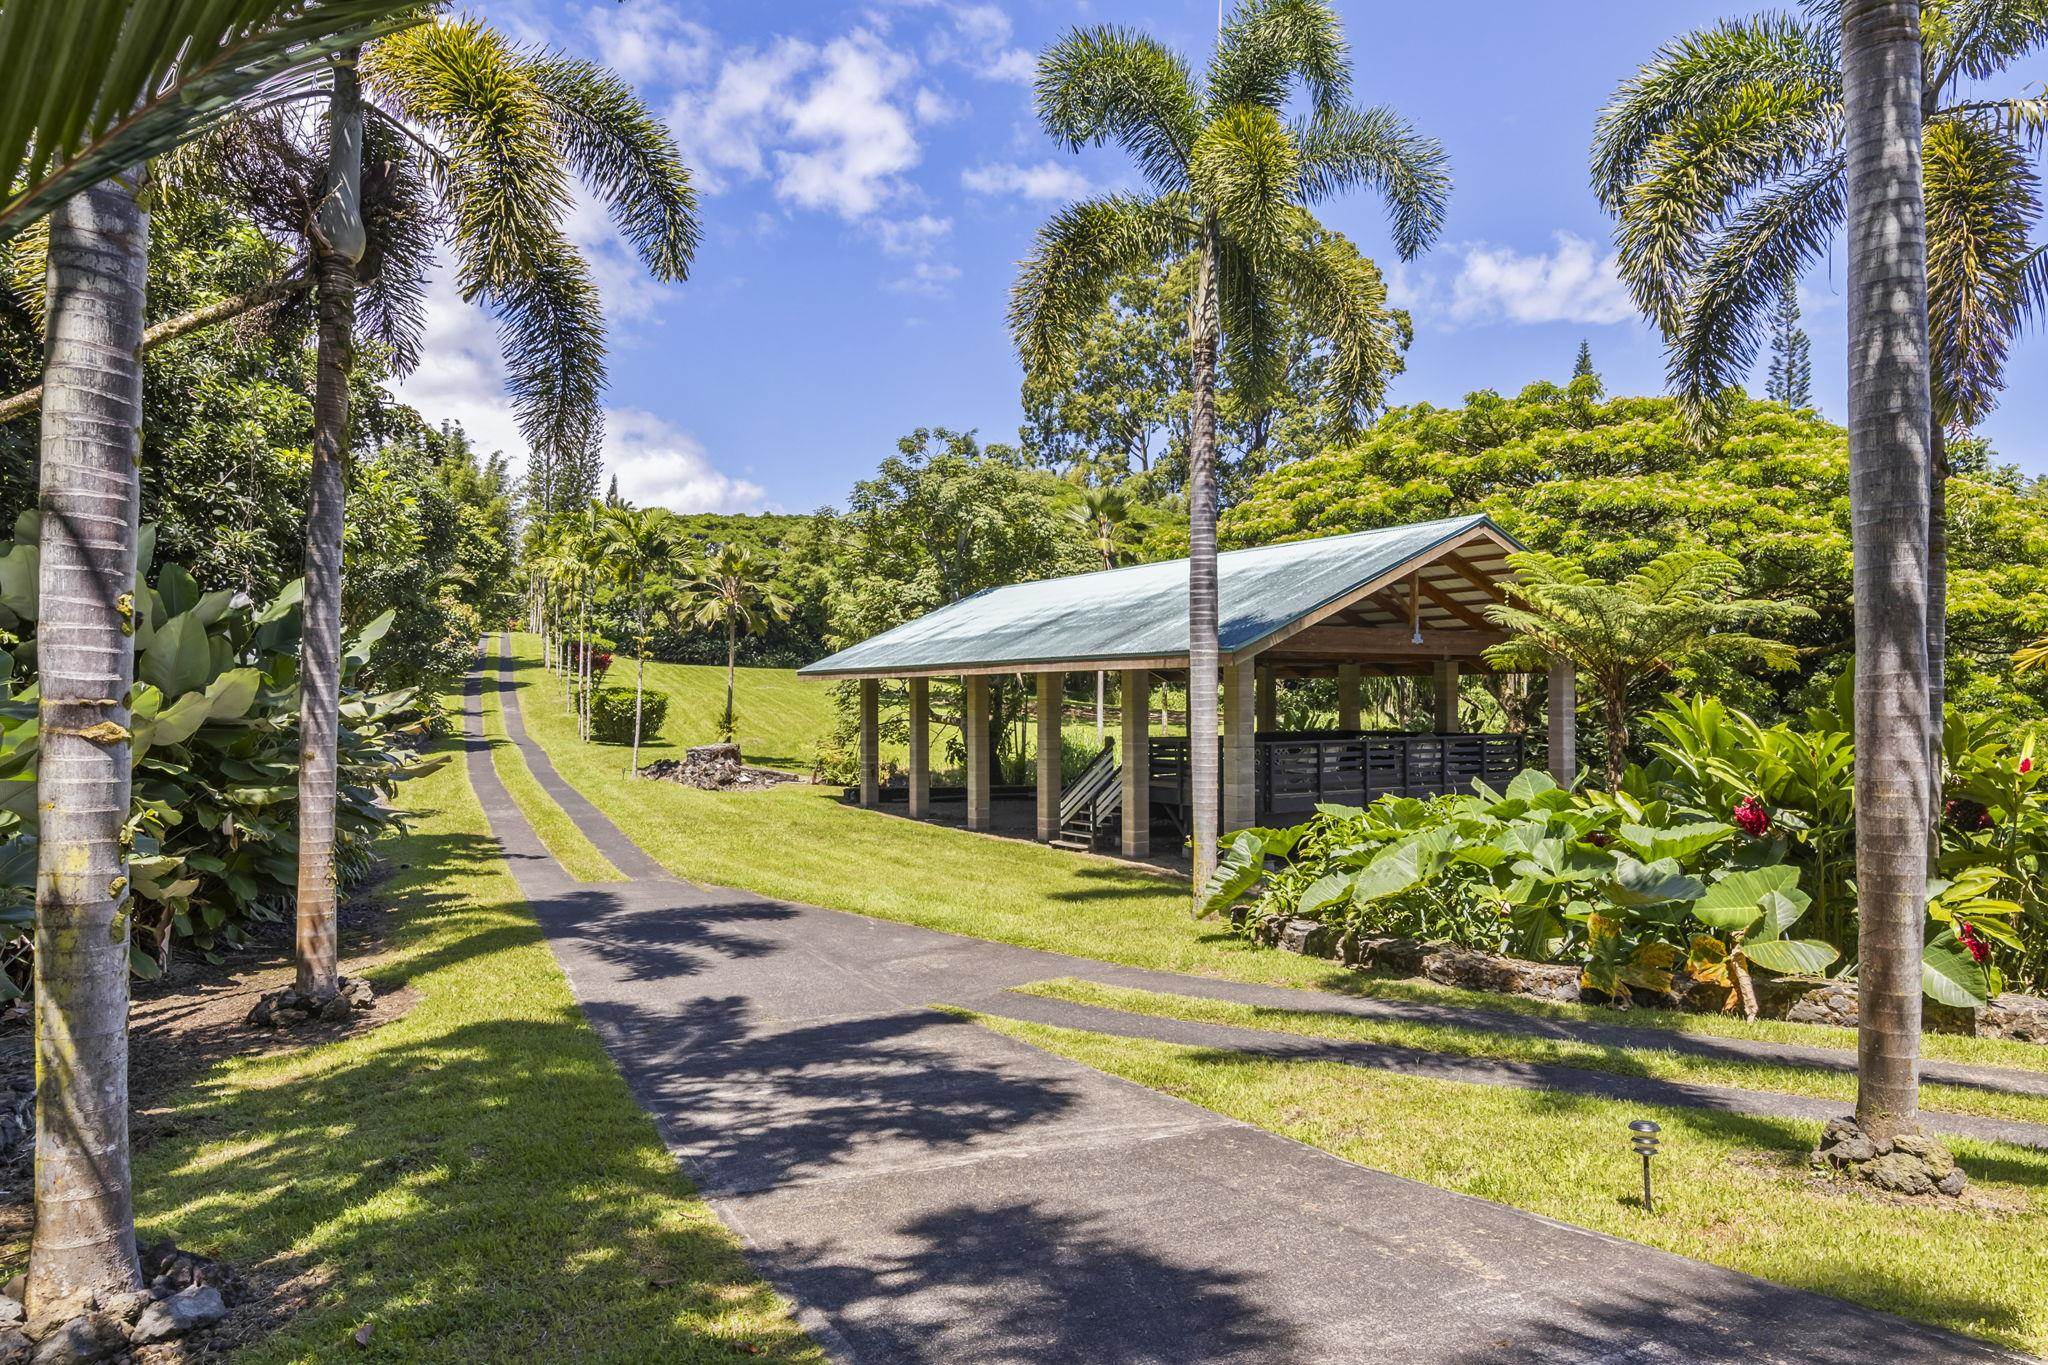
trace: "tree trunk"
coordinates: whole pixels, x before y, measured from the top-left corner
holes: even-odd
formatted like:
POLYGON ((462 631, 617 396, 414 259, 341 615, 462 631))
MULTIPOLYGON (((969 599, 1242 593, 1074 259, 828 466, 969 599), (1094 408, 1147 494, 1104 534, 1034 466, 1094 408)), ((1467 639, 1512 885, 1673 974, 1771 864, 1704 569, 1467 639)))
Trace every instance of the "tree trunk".
POLYGON ((728 651, 725 709, 724 738, 729 742, 734 740, 735 673, 736 667, 736 620, 729 614, 727 623, 728 651))
POLYGON ((644 658, 646 639, 644 614, 637 618, 635 701, 633 741, 628 776, 638 776, 638 753, 641 741, 642 725, 642 702, 644 694, 644 658))
POLYGON ((1190 452, 1189 668, 1187 702, 1192 812, 1192 868, 1195 905, 1199 911, 1201 889, 1216 866, 1220 790, 1218 612, 1216 525, 1216 390, 1220 319, 1217 293, 1220 243, 1218 226, 1211 220, 1205 226, 1192 310, 1192 388, 1190 452))
POLYGON ((337 891, 334 851, 337 800, 344 478, 342 465, 348 437, 356 268, 365 248, 360 196, 363 119, 353 51, 336 59, 330 107, 330 151, 324 192, 314 220, 318 329, 314 429, 308 514, 300 678, 300 748, 296 946, 296 983, 300 992, 322 1001, 338 992, 337 891))
MULTIPOLYGON (((141 348, 144 354, 161 343, 178 338, 259 309, 305 291, 311 282, 305 273, 293 273, 230 298, 194 309, 151 326, 144 332, 141 348)), ((0 424, 36 411, 43 395, 39 384, 0 400, 0 424)))
POLYGON ((1930 756, 1930 857, 1939 854, 1939 817, 1942 810, 1945 754, 1944 738, 1946 698, 1947 588, 1946 482, 1948 475, 1945 435, 1938 421, 1930 424, 1930 490, 1928 532, 1928 590, 1927 595, 1930 756))
POLYGON ((1606 730, 1604 768, 1609 792, 1621 790, 1626 770, 1627 716, 1625 693, 1611 685, 1603 688, 1603 714, 1606 730))
POLYGON ((82 1310, 89 1295, 140 1289, 130 1187, 127 1034, 130 923, 123 830, 130 808, 131 762, 129 697, 134 667, 132 620, 140 497, 141 339, 149 223, 129 184, 109 179, 66 200, 51 213, 43 403, 41 415, 38 662, 40 681, 39 840, 34 969, 36 1067, 35 1214, 26 1303, 31 1317, 62 1320, 82 1310))
POLYGON ((1859 902, 1859 1044, 1857 1118, 1865 1133, 1882 1138, 1917 1127, 1917 1067, 1921 1015, 1921 966, 1930 822, 1928 583, 1931 415, 1922 175, 1922 47, 1917 0, 1846 0, 1843 13, 1843 60, 1849 183, 1848 250, 1849 416, 1856 656, 1856 849, 1859 902))

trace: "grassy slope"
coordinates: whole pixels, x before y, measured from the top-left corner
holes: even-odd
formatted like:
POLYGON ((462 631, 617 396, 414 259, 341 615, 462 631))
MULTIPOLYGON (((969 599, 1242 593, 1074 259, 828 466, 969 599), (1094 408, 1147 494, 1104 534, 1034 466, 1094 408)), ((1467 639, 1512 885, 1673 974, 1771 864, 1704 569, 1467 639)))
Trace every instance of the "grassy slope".
MULTIPOLYGON (((816 741, 830 732, 835 721, 831 687, 829 683, 798 680, 793 670, 744 667, 736 670, 735 691, 741 749, 749 762, 764 766, 809 771, 816 741)), ((688 746, 713 742, 724 705, 724 667, 650 662, 646 666, 646 689, 665 693, 670 701, 662 733, 652 742, 642 739, 642 762, 678 755, 688 746)), ((630 690, 634 684, 634 662, 621 654, 608 675, 606 683, 630 690)), ((531 637, 520 637, 521 646, 537 659, 537 647, 531 637)))
MULTIPOLYGON (((1567 1066, 1599 1072, 1828 1098, 1841 1101, 1845 1112, 1854 1104, 1854 1074, 1729 1058, 1702 1057, 1670 1050, 1623 1047, 1470 1028, 1367 1018, 1337 1012, 1270 1008, 1151 991, 1124 989, 1076 979, 1059 979, 1022 986, 1019 992, 1141 1015, 1178 1019, 1327 1039, 1384 1045, 1459 1056, 1567 1066)), ((2048 1099, 1960 1086, 1925 1083, 1920 1098, 1925 1109, 2048 1124, 2048 1099)))
MULTIPOLYGON (((1252 946, 1212 921, 1194 922, 1187 913, 1185 882, 1118 863, 1009 840, 994 840, 843 805, 836 789, 796 785, 743 794, 712 794, 665 783, 628 782, 612 746, 579 744, 570 714, 546 687, 533 637, 516 636, 527 728, 546 748, 559 771, 654 857, 682 877, 978 937, 1133 965, 1237 980, 1460 1005, 1537 1017, 1617 1021, 1613 1011, 1455 989, 1427 981, 1381 979, 1325 961, 1252 946)), ((1854 1032, 1808 1025, 1639 1010, 1624 1017, 1632 1025, 1854 1050, 1854 1032)), ((1923 1048, 1930 1057, 2048 1070, 2048 1049, 2000 1040, 1928 1035, 1923 1048)))
POLYGON ((496 774, 550 853, 577 880, 587 882, 619 881, 621 874, 576 827, 568 815, 549 797, 534 778, 518 748, 507 739, 498 691, 485 687, 482 692, 482 726, 496 774))
POLYGON ((1811 1179, 1801 1155, 1814 1144, 1820 1126, 1404 1077, 1338 1064, 1265 1061, 1207 1050, 984 1017, 984 1025, 1059 1054, 1376 1169, 1506 1204, 1787 1284, 1830 1294, 2032 1351, 2048 1350, 2048 1297, 2038 1291, 2048 1259, 2048 1154, 1966 1142, 1952 1144, 1989 1202, 1961 1210, 1899 1206, 1830 1188, 1811 1179), (1664 1127, 1655 1217, 1640 1210, 1639 1168, 1628 1150, 1626 1122, 1650 1117, 1664 1127))
POLYGON ((311 1265, 328 1280, 307 1311, 236 1359, 263 1363, 358 1356, 391 1361, 568 1360, 822 1360, 683 1177, 586 1024, 491 840, 458 759, 404 789, 416 830, 387 848, 396 921, 389 947, 367 973, 384 990, 407 984, 422 997, 407 1016, 356 1038, 269 1060, 230 1061, 200 1075, 173 1105, 177 1129, 137 1158, 138 1214, 144 1237, 165 1235, 246 1266, 274 1259, 311 1265), (375 1325, 368 1350, 356 1351, 348 1337, 365 1320, 375 1325))

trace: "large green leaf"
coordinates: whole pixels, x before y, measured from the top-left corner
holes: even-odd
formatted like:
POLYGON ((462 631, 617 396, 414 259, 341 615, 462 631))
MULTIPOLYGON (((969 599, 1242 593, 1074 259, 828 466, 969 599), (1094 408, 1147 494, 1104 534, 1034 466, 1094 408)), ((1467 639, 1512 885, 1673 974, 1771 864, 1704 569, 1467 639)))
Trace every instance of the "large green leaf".
POLYGON ((1246 830, 1235 836, 1224 852, 1216 868, 1202 888, 1201 907, 1204 914, 1227 911, 1264 876, 1265 841, 1260 830, 1246 830))
POLYGON ((204 625, 191 612, 174 616, 158 630, 137 665, 137 676, 159 688, 170 699, 204 687, 212 674, 212 651, 204 625))
POLYGON ((395 611, 387 610, 372 621, 347 642, 344 654, 344 666, 359 666, 366 661, 374 647, 390 629, 395 619, 395 611))
POLYGON ((1341 872, 1327 873, 1305 888, 1296 907, 1296 913, 1302 915, 1312 915, 1345 899, 1350 893, 1353 877, 1341 872))
POLYGON ((34 541, 18 542, 0 560, 0 604, 24 621, 35 621, 38 614, 39 551, 34 541))
POLYGON ((1439 826, 1388 848, 1354 876, 1351 895, 1356 902, 1366 903, 1405 892, 1440 870, 1454 833, 1447 827, 1439 826))
POLYGON ((164 566, 157 576, 155 585, 168 615, 174 617, 190 611, 199 604, 202 594, 198 583, 182 565, 172 563, 164 566))
POLYGON ((1506 794, 1510 800, 1531 800, 1540 794, 1558 789, 1558 784, 1548 773, 1535 769, 1525 769, 1514 777, 1509 783, 1506 794))
POLYGON ((1790 975, 1816 975, 1838 959, 1839 953, 1831 945, 1815 940, 1772 939, 1763 941, 1745 941, 1742 946, 1743 955, 1753 964, 1776 973, 1790 975))
POLYGON ((1733 835, 1735 827, 1721 822, 1698 822, 1661 829, 1633 823, 1623 824, 1616 832, 1618 839, 1646 862, 1656 862, 1665 858, 1684 859, 1700 852, 1733 835))
POLYGON ((1985 972, 1965 951, 1946 942, 1937 941, 1923 949, 1922 984, 1924 993, 1938 1003, 1958 1008, 1980 1008, 1989 1002, 1985 972))
POLYGON ((1640 908, 1696 899, 1706 891, 1705 884, 1697 878, 1683 874, 1675 859, 1667 857, 1648 864, 1623 854, 1617 855, 1614 876, 1605 889, 1608 898, 1616 905, 1628 908, 1640 908))
POLYGON ((256 699, 262 683, 262 671, 253 667, 240 667, 223 672, 208 685, 205 694, 209 703, 209 720, 233 720, 245 716, 256 699))
POLYGON ((1764 914, 1763 901, 1770 895, 1797 896, 1798 870, 1788 864, 1736 872, 1712 885, 1692 907, 1692 914, 1707 926, 1726 932, 1745 930, 1764 914))

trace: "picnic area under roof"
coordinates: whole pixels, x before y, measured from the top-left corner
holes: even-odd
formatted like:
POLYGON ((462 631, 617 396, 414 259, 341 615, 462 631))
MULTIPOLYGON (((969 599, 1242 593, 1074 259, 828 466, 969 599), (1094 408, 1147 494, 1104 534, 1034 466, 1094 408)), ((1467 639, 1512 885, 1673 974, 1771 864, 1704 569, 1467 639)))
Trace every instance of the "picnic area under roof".
MULTIPOLYGON (((1505 556, 1522 547, 1483 514, 1225 552, 1219 555, 1219 648, 1226 662, 1266 653, 1275 663, 1382 654, 1418 657, 1476 657, 1476 648, 1499 637, 1482 613, 1511 576, 1505 556)), ((1188 654, 1188 560, 1179 559, 987 589, 861 642, 799 670, 806 677, 869 678, 1106 668, 1186 669, 1188 654)))

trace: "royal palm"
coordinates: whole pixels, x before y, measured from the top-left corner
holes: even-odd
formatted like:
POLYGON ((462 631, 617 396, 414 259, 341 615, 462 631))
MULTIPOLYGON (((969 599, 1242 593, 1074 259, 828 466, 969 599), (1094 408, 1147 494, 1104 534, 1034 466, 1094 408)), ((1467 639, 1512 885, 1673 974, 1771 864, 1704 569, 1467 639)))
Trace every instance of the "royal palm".
POLYGON ((1219 791, 1216 512, 1218 364, 1229 366, 1233 393, 1253 405, 1281 378, 1274 305, 1284 300, 1330 347, 1327 381, 1347 416, 1358 412, 1357 396, 1381 391, 1397 331, 1380 273, 1346 241, 1319 228, 1307 207, 1354 186, 1374 187, 1391 207, 1394 242, 1404 259, 1428 246, 1440 229, 1450 182, 1443 150, 1389 110, 1350 107, 1351 65, 1336 14, 1320 0, 1247 0, 1234 10, 1200 79, 1183 59, 1146 35, 1111 27, 1075 30, 1041 56, 1036 86, 1038 112, 1047 133, 1071 149, 1114 142, 1134 158, 1147 186, 1144 194, 1113 194, 1069 206, 1044 227, 1012 293, 1011 324, 1024 363, 1034 374, 1058 373, 1121 274, 1193 256, 1196 270, 1191 312, 1189 687, 1194 883, 1199 888, 1215 860, 1219 791), (1299 88, 1308 112, 1290 121, 1283 110, 1299 88))
POLYGON ((726 637, 727 656, 725 706, 720 733, 729 740, 736 738, 734 688, 738 639, 769 619, 785 619, 793 605, 774 591, 764 566, 745 546, 723 545, 699 564, 681 586, 681 615, 699 627, 721 629, 726 637))

